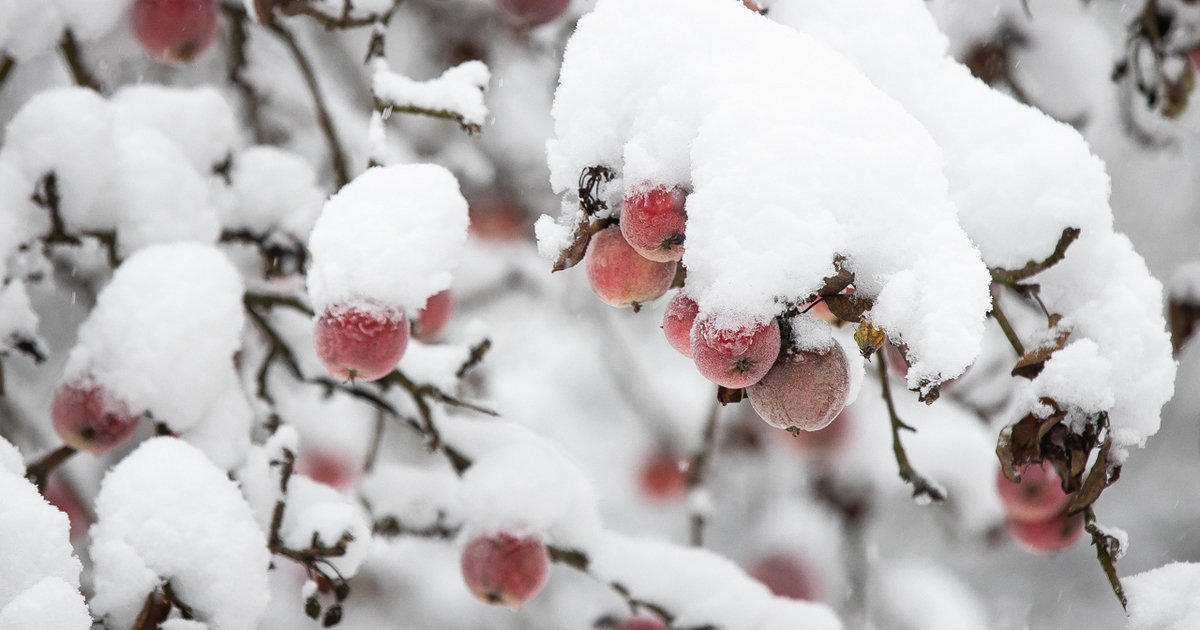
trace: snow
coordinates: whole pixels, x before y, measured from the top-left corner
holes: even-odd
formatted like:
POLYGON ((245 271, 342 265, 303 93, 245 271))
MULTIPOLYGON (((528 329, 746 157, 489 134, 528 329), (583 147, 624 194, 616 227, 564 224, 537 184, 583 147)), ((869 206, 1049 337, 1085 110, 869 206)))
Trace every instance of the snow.
POLYGON ((448 468, 429 469, 386 463, 377 465, 374 471, 361 482, 360 490, 376 521, 388 517, 395 518, 402 527, 413 529, 419 529, 434 526, 443 520, 447 526, 461 519, 457 502, 459 487, 459 480, 456 474, 448 468))
POLYGON ((1129 622, 1126 630, 1193 630, 1200 627, 1200 564, 1176 562, 1132 576, 1122 578, 1122 584, 1128 599, 1129 622))
POLYGON ((190 88, 173 87, 151 84, 139 84, 121 87, 110 99, 115 123, 119 134, 145 127, 155 129, 168 137, 178 145, 198 173, 211 174, 214 166, 226 160, 239 145, 239 129, 234 111, 216 88, 209 86, 190 88))
POLYGON ((96 498, 96 522, 91 531, 90 553, 95 565, 92 609, 114 627, 130 627, 149 592, 169 579, 175 594, 215 630, 256 629, 268 602, 267 575, 270 558, 264 534, 255 523, 252 512, 235 484, 198 450, 177 439, 162 436, 145 442, 106 474, 96 498))
POLYGON ((19 595, 0 611, 0 630, 89 630, 92 626, 92 620, 83 596, 76 587, 57 577, 46 577, 19 595))
MULTIPOLYGON (((1140 445, 1158 430, 1160 410, 1173 391, 1175 368, 1160 311, 1161 287, 1124 236, 1114 233, 1112 212, 1108 202, 1110 182, 1104 166, 1076 130, 985 86, 946 54, 949 44, 920 0, 856 0, 832 3, 782 0, 773 4, 771 18, 821 39, 851 59, 874 82, 920 120, 945 153, 945 172, 961 223, 989 266, 1013 269, 1048 258, 1067 226, 1083 230, 1061 263, 1034 278, 1049 309, 1070 319, 1077 337, 1090 337, 1099 347, 1089 374, 1108 373, 1098 385, 1109 390, 1114 402, 1109 417, 1118 447, 1140 445)), ((1089 395, 1060 380, 1057 389, 1043 372, 1028 388, 1065 402, 1089 395)))
POLYGON ((928 630, 988 630, 991 626, 987 608, 966 582, 948 570, 931 563, 920 561, 900 561, 881 566, 877 580, 877 592, 881 610, 900 627, 928 630))
POLYGON ((317 184, 316 174, 312 166, 299 155, 271 146, 252 146, 235 155, 231 177, 235 203, 222 215, 222 224, 229 228, 245 228, 257 233, 265 233, 274 228, 278 228, 302 239, 308 236, 325 200, 326 194, 317 184))
POLYGON ((371 545, 371 528, 362 507, 331 487, 314 481, 300 474, 294 474, 289 481, 286 507, 280 532, 285 543, 290 549, 303 550, 315 544, 321 547, 333 547, 348 533, 350 538, 344 555, 329 558, 329 562, 342 577, 349 578, 355 575, 367 555, 371 545))
POLYGON ((386 62, 378 58, 375 63, 372 87, 375 98, 389 105, 452 113, 461 116, 465 125, 484 126, 489 116, 489 110, 484 101, 484 94, 490 79, 490 73, 485 63, 476 60, 468 61, 448 69, 438 78, 427 81, 416 81, 388 69, 386 62))
POLYGON ((309 241, 312 263, 308 273, 308 291, 317 313, 334 304, 367 301, 416 313, 430 296, 449 287, 452 271, 459 262, 468 224, 467 205, 452 174, 440 166, 423 164, 371 168, 346 185, 326 203, 313 228, 309 241))
POLYGON ((244 321, 241 277, 223 253, 209 246, 179 243, 151 246, 137 252, 116 269, 110 284, 98 295, 96 306, 80 327, 77 345, 72 349, 64 371, 64 379, 71 380, 88 374, 126 404, 134 414, 148 411, 157 420, 177 431, 186 431, 200 422, 225 390, 233 369, 232 355, 240 346, 244 321))
POLYGON ((456 372, 470 359, 471 346, 463 344, 425 344, 411 338, 397 368, 404 373, 409 379, 418 384, 430 384, 445 392, 454 392, 460 383, 456 372))
MULTIPOLYGON (((7 40, 0 39, 0 47, 19 61, 27 61, 53 48, 61 37, 64 24, 60 5, 56 0, 12 0, 8 14, 0 13, 0 17, 7 17, 6 25, 20 25, 20 27, 7 29, 7 40)), ((0 2, 0 11, 4 7, 0 2)))
POLYGON ((770 22, 732 2, 603 0, 582 20, 568 45, 553 108, 556 137, 547 144, 554 190, 574 190, 583 167, 607 165, 623 178, 615 191, 646 181, 689 185, 687 239, 688 291, 698 300, 701 317, 714 317, 727 326, 774 316, 784 309, 778 300, 802 301, 835 273, 834 257, 845 256, 845 266, 856 274, 856 290, 876 300, 867 318, 910 349, 910 387, 925 389, 959 375, 977 356, 989 299, 987 271, 958 223, 942 167, 944 156, 923 127, 838 55, 816 40, 770 22))

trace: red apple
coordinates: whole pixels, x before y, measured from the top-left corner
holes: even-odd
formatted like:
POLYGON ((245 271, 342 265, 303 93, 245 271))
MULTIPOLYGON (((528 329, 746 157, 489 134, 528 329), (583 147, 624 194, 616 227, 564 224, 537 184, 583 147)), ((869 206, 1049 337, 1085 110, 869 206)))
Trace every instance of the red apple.
POLYGON ((677 263, 673 261, 665 263, 651 261, 638 254, 624 239, 618 226, 613 225, 601 230, 592 236, 585 257, 586 273, 592 289, 604 302, 617 307, 638 306, 655 300, 666 292, 674 279, 677 263))
POLYGON ((126 442, 137 430, 142 414, 133 414, 124 402, 118 399, 88 376, 58 385, 51 402, 51 415, 53 426, 65 444, 79 450, 87 451, 97 455, 111 451, 126 442))
POLYGON ((339 305, 326 308, 318 318, 314 330, 314 345, 319 358, 333 376, 350 379, 377 380, 392 371, 403 354, 408 342, 409 328, 406 316, 402 310, 365 305, 339 305))
POLYGON ((497 0, 499 7, 507 14, 519 22, 530 25, 538 25, 553 21, 565 13, 570 4, 570 0, 497 0))
POLYGON ((711 319, 701 319, 696 322, 692 332, 692 352, 698 371, 710 381, 731 389, 746 387, 757 382, 767 374, 779 353, 781 343, 779 327, 775 319, 748 322, 736 327, 721 327, 711 319))
POLYGON ((148 54, 161 61, 174 64, 189 63, 208 49, 215 41, 218 31, 218 12, 215 0, 136 0, 132 10, 133 28, 135 35, 148 54))
POLYGON ((461 558, 462 573, 467 586, 476 597, 485 603, 501 605, 517 610, 539 592, 546 581, 549 565, 548 553, 541 540, 535 536, 518 537, 503 532, 490 535, 476 537, 467 544, 461 558))
POLYGON ((661 620, 656 617, 645 614, 638 614, 638 615, 627 618, 612 628, 615 630, 668 630, 668 628, 661 620))
POLYGON ((685 208, 686 192, 680 187, 670 187, 643 182, 625 193, 620 220, 621 233, 629 244, 645 258, 658 262, 678 261, 683 257, 685 229, 687 216, 685 208))
POLYGON ((669 302, 664 315, 663 329, 667 340, 672 347, 687 357, 692 358, 691 333, 698 311, 697 303, 680 290, 669 302))
POLYGON ((296 459, 295 467, 298 472, 318 482, 331 486, 340 490, 346 490, 353 486, 356 480, 358 470, 346 457, 320 450, 302 450, 296 459))
POLYGON ((789 554, 777 553, 765 557, 757 561, 748 569, 747 573, 765 585, 774 595, 798 600, 819 601, 819 590, 810 570, 797 558, 789 554))
POLYGON ((1006 520, 1006 528, 1014 541, 1024 551, 1035 554, 1045 554, 1064 550, 1074 545, 1080 538, 1084 529, 1084 521, 1082 513, 1069 517, 1059 514, 1042 521, 1021 521, 1010 518, 1006 520))
POLYGON ((413 326, 413 336, 422 342, 427 343, 434 341, 439 338, 455 309, 455 302, 452 294, 448 288, 430 297, 423 308, 419 311, 413 326))
POLYGON ((843 410, 850 386, 849 365, 841 346, 835 343, 821 350, 785 349, 765 376, 746 390, 755 411, 771 425, 783 429, 795 428, 810 432, 825 427, 843 410))
POLYGON ((1043 521, 1060 513, 1066 506, 1070 498, 1061 488, 1061 479, 1049 461, 1038 464, 1027 464, 1018 469, 1021 479, 1020 483, 1013 483, 1004 476, 1002 471, 997 471, 996 487, 1007 514, 1012 519, 1029 522, 1043 521))
POLYGON ((687 494, 686 481, 690 461, 664 449, 652 455, 644 461, 639 472, 639 487, 643 495, 654 502, 667 502, 680 499, 687 494))
POLYGON ((471 197, 469 207, 469 234, 481 240, 499 242, 517 241, 528 237, 530 232, 527 214, 520 207, 499 194, 481 194, 471 197))

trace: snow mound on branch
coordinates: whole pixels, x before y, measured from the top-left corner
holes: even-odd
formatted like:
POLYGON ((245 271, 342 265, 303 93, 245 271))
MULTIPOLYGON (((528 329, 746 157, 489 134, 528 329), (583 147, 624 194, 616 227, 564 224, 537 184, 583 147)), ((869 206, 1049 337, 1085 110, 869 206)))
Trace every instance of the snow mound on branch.
POLYGON ((91 625, 91 620, 78 589, 82 566, 74 555, 69 539, 69 521, 66 515, 49 504, 32 484, 23 478, 24 471, 19 452, 8 442, 0 438, 3 465, 0 469, 0 494, 5 505, 0 511, 0 540, 4 541, 3 569, 0 573, 0 628, 8 629, 45 628, 53 630, 87 630, 91 625))
POLYGON ((421 529, 435 527, 440 524, 449 526, 461 520, 460 510, 458 506, 459 478, 451 469, 428 469, 384 463, 377 465, 374 471, 361 482, 360 489, 376 520, 388 517, 394 518, 401 527, 407 529, 421 529))
POLYGON ((241 276, 221 251, 209 246, 179 243, 153 246, 140 250, 117 268, 110 283, 99 293, 96 307, 80 327, 77 345, 72 349, 63 375, 67 381, 91 373, 96 382, 125 402, 133 413, 150 412, 158 422, 163 422, 176 431, 186 431, 197 424, 225 389, 233 369, 232 356, 240 346, 244 321, 241 276))
POLYGON ((416 81, 398 73, 390 71, 386 63, 381 58, 375 62, 372 86, 375 98, 399 107, 410 107, 462 116, 463 124, 483 126, 490 114, 483 97, 490 80, 490 72, 486 64, 477 60, 468 61, 448 69, 438 78, 427 81, 416 81))
POLYGON ((326 196, 317 183, 316 174, 311 165, 299 155, 270 146, 252 146, 237 154, 234 160, 231 177, 235 203, 221 219, 225 227, 249 229, 254 232, 265 233, 274 228, 280 228, 300 238, 307 238, 326 196))
POLYGON ((148 594, 168 580, 177 596, 215 630, 249 630, 256 627, 268 604, 268 567, 271 561, 263 533, 255 523, 252 512, 235 484, 197 449, 175 438, 163 437, 148 440, 113 468, 105 477, 96 498, 97 523, 92 527, 90 553, 94 563, 95 596, 91 604, 96 613, 107 618, 112 627, 130 627, 148 594))
POLYGON ((346 540, 345 553, 336 557, 331 557, 327 560, 341 576, 348 578, 354 576, 369 552, 372 539, 372 531, 362 507, 358 505, 332 487, 315 481, 303 475, 295 474, 289 479, 287 500, 283 523, 280 530, 284 542, 290 549, 303 550, 312 546, 328 548, 337 546, 341 540, 346 540))
POLYGON ((458 264, 465 241, 468 222, 467 204, 453 175, 442 167, 428 164, 373 167, 353 180, 327 201, 313 228, 309 241, 312 263, 308 276, 308 291, 317 313, 334 304, 366 301, 414 313, 423 307, 428 297, 450 286, 452 271, 458 264))
POLYGON ((54 48, 60 40, 65 27, 70 27, 77 39, 85 41, 96 40, 111 30, 124 15, 132 0, 0 0, 0 48, 20 61, 27 61, 54 48))
POLYGON ((210 86, 190 88, 172 87, 153 84, 128 85, 117 91, 110 100, 116 125, 119 133, 147 127, 157 130, 175 142, 199 174, 212 174, 214 166, 228 159, 239 142, 237 119, 231 107, 216 89, 210 86))
MULTIPOLYGON (((810 37, 768 21, 736 3, 722 0, 603 0, 582 20, 568 45, 553 109, 556 137, 547 144, 553 189, 573 191, 585 167, 604 165, 622 176, 609 187, 609 198, 643 181, 690 186, 686 250, 688 292, 699 302, 701 315, 727 325, 775 316, 785 308, 781 301, 800 302, 836 273, 835 257, 856 274, 855 289, 876 301, 867 318, 909 348, 911 385, 925 387, 956 377, 977 357, 989 300, 987 271, 958 223, 942 169, 943 155, 924 128, 837 54, 810 37)), ((568 204, 563 223, 571 223, 576 210, 568 204)), ((554 236, 544 217, 540 233, 554 236)))
POLYGON ((1200 564, 1190 563, 1171 563, 1164 566, 1122 579, 1122 585, 1127 596, 1129 621, 1127 630, 1193 630, 1200 627, 1200 564))
POLYGON ((1111 397, 1107 412, 1117 446, 1139 445, 1159 429, 1161 408, 1173 393, 1175 366, 1161 311, 1161 288, 1125 236, 1113 232, 1113 217, 1108 201, 1110 183, 1105 168, 1076 130, 987 87, 947 55, 948 42, 920 0, 853 0, 834 2, 782 0, 772 5, 772 18, 815 36, 855 61, 863 72, 922 122, 946 154, 945 171, 961 223, 989 266, 1013 270, 1049 257, 1068 226, 1082 230, 1060 263, 1031 279, 1041 286, 1041 297, 1050 311, 1063 315, 1074 328, 1072 341, 1089 338, 1097 348, 1087 370, 1101 379, 1080 390, 1078 379, 1050 382, 1056 374, 1044 372, 1024 388, 1025 405, 1014 410, 1016 419, 1034 409, 1035 396, 1047 396, 1068 404, 1085 397, 1093 402, 1111 397), (1105 390, 1097 397, 1097 385, 1105 390))

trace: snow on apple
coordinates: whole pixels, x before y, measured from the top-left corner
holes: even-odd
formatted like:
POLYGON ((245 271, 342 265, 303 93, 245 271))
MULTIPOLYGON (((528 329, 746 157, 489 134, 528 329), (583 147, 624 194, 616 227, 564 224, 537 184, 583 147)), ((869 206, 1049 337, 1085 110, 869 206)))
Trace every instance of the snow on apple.
POLYGON ((95 565, 93 611, 116 627, 131 627, 149 593, 168 582, 176 596, 212 627, 230 630, 257 628, 268 602, 267 568, 270 560, 265 538, 237 486, 196 449, 175 438, 159 437, 145 442, 106 475, 96 499, 97 522, 91 532, 90 554, 95 565))

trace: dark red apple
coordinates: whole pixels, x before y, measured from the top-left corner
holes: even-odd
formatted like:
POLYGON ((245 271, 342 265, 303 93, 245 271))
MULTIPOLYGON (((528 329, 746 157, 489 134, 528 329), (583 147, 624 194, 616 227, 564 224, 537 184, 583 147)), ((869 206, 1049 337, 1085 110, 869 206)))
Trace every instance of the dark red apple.
POLYGON ((317 320, 314 330, 314 345, 318 356, 333 376, 355 380, 376 380, 391 372, 402 356, 407 345, 409 333, 407 318, 402 310, 365 305, 335 305, 324 310, 317 320))
POLYGON ((645 258, 658 262, 678 261, 683 257, 687 214, 685 209, 686 193, 682 188, 642 182, 625 193, 620 220, 621 232, 627 242, 645 258))
POLYGON ((698 370, 703 376, 717 384, 732 389, 747 387, 761 380, 772 367, 779 353, 781 343, 779 327, 774 318, 766 321, 751 321, 730 327, 720 326, 710 319, 699 319, 693 328, 691 349, 698 370))

